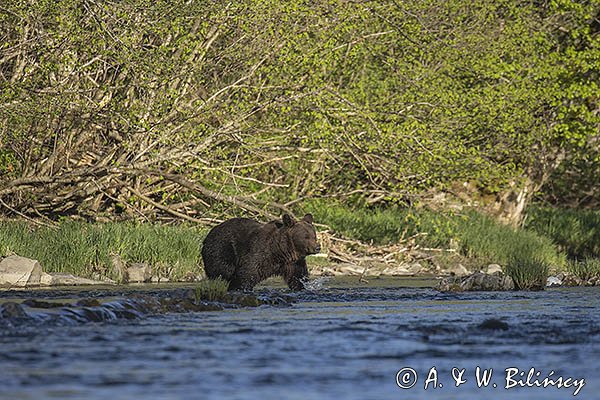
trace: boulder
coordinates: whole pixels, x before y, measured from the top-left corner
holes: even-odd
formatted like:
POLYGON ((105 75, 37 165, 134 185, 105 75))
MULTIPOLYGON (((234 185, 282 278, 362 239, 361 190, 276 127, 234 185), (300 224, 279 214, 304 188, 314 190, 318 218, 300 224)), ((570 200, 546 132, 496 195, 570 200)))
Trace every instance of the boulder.
POLYGON ((486 273, 489 274, 499 273, 503 273, 503 270, 501 266, 497 264, 489 264, 487 267, 486 273))
POLYGON ((442 279, 438 285, 437 289, 444 292, 451 291, 451 292, 474 291, 506 291, 515 290, 515 286, 512 278, 501 273, 487 274, 480 272, 478 272, 464 277, 452 276, 442 279))
POLYGON ((453 275, 458 276, 464 276, 469 275, 469 271, 466 267, 461 264, 458 264, 448 268, 447 272, 453 275))
POLYGON ((28 317, 27 313, 23 309, 22 305, 14 302, 7 302, 0 305, 0 317, 9 319, 18 318, 26 318, 28 317))
POLYGON ((548 287, 561 286, 562 284, 562 280, 560 277, 556 276, 550 276, 547 278, 546 285, 548 287))
POLYGON ((42 274, 42 267, 38 261, 23 257, 14 255, 3 259, 0 263, 0 286, 16 287, 39 286, 42 274))
POLYGON ((50 286, 52 285, 53 277, 51 274, 44 272, 43 271, 40 280, 40 285, 43 286, 50 286))
POLYGON ((120 283, 124 283, 127 281, 127 277, 126 264, 118 254, 112 253, 110 255, 111 263, 111 267, 113 274, 116 279, 116 282, 120 283))
POLYGON ((90 285, 104 285, 108 283, 106 282, 100 281, 79 277, 71 274, 61 273, 43 273, 41 280, 41 285, 46 286, 67 286, 90 285))
POLYGON ((126 267, 126 273, 127 277, 127 281, 131 283, 140 283, 147 282, 151 281, 152 275, 151 266, 147 264, 141 263, 134 263, 126 267))

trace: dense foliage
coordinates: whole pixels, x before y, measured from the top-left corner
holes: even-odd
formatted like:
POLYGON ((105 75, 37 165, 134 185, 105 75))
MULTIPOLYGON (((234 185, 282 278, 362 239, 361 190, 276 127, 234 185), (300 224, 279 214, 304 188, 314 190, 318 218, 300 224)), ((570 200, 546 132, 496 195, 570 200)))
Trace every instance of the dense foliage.
POLYGON ((473 182, 482 192, 495 193, 509 186, 546 196, 557 202, 598 205, 599 164, 599 1, 421 0, 402 1, 238 1, 130 0, 122 1, 56 0, 6 1, 0 7, 0 207, 4 212, 33 216, 82 215, 88 217, 123 215, 129 218, 177 217, 197 221, 241 209, 254 213, 277 214, 298 199, 322 196, 353 196, 360 201, 414 202, 427 189, 445 190, 456 182, 473 182))

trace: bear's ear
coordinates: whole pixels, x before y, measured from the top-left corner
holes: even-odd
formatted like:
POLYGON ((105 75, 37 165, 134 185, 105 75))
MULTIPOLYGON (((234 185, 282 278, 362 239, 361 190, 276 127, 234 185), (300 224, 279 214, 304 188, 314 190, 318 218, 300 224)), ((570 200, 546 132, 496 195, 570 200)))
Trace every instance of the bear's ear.
POLYGON ((289 227, 295 224, 296 221, 295 221, 293 217, 288 214, 284 214, 282 218, 284 226, 287 227, 289 227))
POLYGON ((313 222, 313 218, 312 214, 308 213, 310 214, 306 214, 303 218, 303 221, 308 222, 306 223, 312 224, 313 222))

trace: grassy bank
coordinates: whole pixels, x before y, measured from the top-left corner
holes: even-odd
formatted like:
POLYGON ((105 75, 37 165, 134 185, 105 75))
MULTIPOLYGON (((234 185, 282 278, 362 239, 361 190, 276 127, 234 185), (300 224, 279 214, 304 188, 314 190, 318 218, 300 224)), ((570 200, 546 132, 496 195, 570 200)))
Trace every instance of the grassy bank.
POLYGON ((505 265, 516 258, 525 260, 534 259, 543 261, 546 265, 561 268, 565 265, 565 256, 549 238, 528 229, 515 229, 498 223, 491 218, 472 211, 443 213, 424 209, 391 208, 383 209, 352 209, 340 204, 323 204, 319 202, 308 203, 306 209, 314 214, 316 220, 331 227, 335 231, 345 236, 377 244, 393 243, 412 236, 422 247, 453 248, 466 257, 478 260, 482 263, 497 263, 505 265))
MULTIPOLYGON (((499 224, 492 219, 472 211, 458 212, 436 212, 425 209, 411 209, 391 207, 383 209, 366 207, 355 209, 343 204, 329 201, 313 201, 304 203, 297 213, 311 212, 319 224, 326 225, 339 236, 380 245, 394 244, 410 238, 422 248, 450 249, 454 251, 435 253, 436 263, 448 266, 460 262, 475 270, 492 263, 500 264, 517 282, 518 286, 524 288, 537 286, 544 281, 549 271, 568 271, 581 277, 598 276, 600 268, 597 261, 600 238, 597 221, 598 214, 589 212, 561 211, 534 208, 529 212, 525 229, 515 229, 499 224), (567 256, 580 260, 567 262, 567 256)), ((165 225, 122 223, 94 224, 70 221, 62 221, 57 228, 35 227, 28 223, 16 221, 2 221, 0 225, 0 257, 15 254, 38 259, 48 272, 66 272, 88 277, 97 275, 115 278, 111 260, 117 254, 127 263, 141 262, 152 265, 156 275, 176 280, 191 279, 201 274, 200 245, 209 228, 189 225, 165 225)))
POLYGON ((88 277, 98 275, 115 278, 116 274, 112 267, 111 256, 118 255, 127 263, 141 262, 154 266, 155 274, 172 279, 182 280, 198 275, 201 271, 199 264, 200 252, 200 245, 207 231, 206 229, 183 225, 174 226, 147 224, 119 223, 97 224, 69 221, 62 222, 57 228, 35 227, 25 222, 3 221, 0 225, 0 256, 15 254, 39 260, 47 272, 66 272, 88 277))
POLYGON ((567 256, 547 237, 529 229, 515 229, 498 223, 494 220, 473 211, 444 213, 423 209, 389 208, 385 209, 351 209, 341 204, 326 204, 316 201, 306 205, 306 209, 314 214, 317 221, 328 225, 335 231, 345 236, 377 244, 393 243, 411 237, 422 247, 455 249, 456 253, 448 253, 438 256, 438 261, 448 264, 461 262, 466 263, 473 269, 483 268, 492 262, 502 265, 506 272, 512 276, 519 288, 539 287, 544 284, 549 271, 565 270, 567 256))

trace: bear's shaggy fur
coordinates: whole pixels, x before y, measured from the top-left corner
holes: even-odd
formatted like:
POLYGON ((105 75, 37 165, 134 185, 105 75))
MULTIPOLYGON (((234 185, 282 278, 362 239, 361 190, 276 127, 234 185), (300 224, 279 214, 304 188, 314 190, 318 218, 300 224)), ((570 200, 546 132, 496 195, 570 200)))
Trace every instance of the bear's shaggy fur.
POLYGON ((304 281, 308 276, 305 257, 320 251, 311 213, 298 222, 286 213, 280 221, 275 221, 264 224, 245 218, 236 218, 228 220, 213 228, 208 234, 203 243, 202 254, 206 275, 211 279, 221 278, 229 282, 229 290, 252 290, 256 284, 272 276, 282 276, 291 290, 304 290, 304 281))

